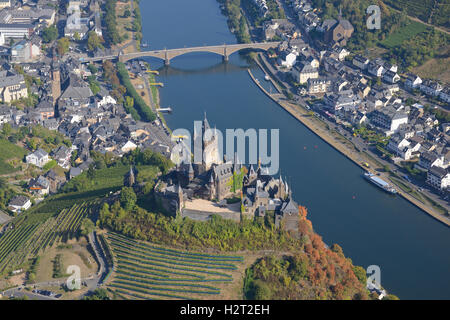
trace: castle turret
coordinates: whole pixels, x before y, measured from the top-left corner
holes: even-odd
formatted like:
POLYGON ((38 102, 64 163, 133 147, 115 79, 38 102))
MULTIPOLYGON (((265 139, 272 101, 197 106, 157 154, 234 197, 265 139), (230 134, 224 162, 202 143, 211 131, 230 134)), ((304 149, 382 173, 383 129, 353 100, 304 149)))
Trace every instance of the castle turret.
POLYGON ((189 181, 192 181, 194 178, 194 170, 192 164, 193 163, 189 163, 189 167, 188 172, 189 181))
POLYGON ((215 198, 216 192, 216 188, 214 179, 213 174, 213 172, 211 172, 209 182, 209 186, 210 196, 209 194, 210 200, 213 200, 215 198))
POLYGON ((240 163, 237 152, 235 152, 234 155, 234 161, 233 172, 237 174, 239 174, 241 170, 242 166, 240 163))

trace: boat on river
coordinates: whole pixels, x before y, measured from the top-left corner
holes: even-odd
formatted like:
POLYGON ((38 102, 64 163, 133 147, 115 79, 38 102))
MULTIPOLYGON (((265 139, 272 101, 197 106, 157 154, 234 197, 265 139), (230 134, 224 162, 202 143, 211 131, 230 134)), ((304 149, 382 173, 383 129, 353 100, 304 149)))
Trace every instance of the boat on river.
POLYGON ((391 194, 396 194, 397 192, 397 190, 391 185, 379 177, 369 172, 365 172, 364 174, 364 178, 373 184, 377 186, 387 192, 391 194))

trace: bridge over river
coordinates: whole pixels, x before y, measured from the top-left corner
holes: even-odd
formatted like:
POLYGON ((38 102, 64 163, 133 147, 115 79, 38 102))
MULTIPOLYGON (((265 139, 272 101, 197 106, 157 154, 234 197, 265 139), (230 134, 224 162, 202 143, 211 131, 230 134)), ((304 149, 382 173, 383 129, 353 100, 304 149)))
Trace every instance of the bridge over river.
POLYGON ((116 55, 101 56, 95 57, 81 58, 81 62, 90 62, 110 60, 117 60, 124 62, 134 59, 144 57, 155 57, 164 60, 165 64, 169 66, 171 59, 188 53, 197 52, 208 52, 217 54, 223 57, 224 61, 228 61, 230 55, 238 51, 247 49, 268 51, 271 48, 276 48, 281 42, 255 42, 253 43, 236 44, 226 45, 228 44, 209 46, 189 47, 174 49, 168 49, 127 53, 120 53, 116 55))

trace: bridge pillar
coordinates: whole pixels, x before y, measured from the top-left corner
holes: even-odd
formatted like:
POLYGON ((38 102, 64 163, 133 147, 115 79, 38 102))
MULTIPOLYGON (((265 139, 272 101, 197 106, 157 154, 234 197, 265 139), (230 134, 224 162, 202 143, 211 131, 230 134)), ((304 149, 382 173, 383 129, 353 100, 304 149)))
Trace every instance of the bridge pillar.
POLYGON ((225 44, 224 46, 223 57, 223 61, 226 62, 228 62, 229 58, 229 55, 227 53, 227 48, 225 44))
POLYGON ((164 62, 166 66, 169 66, 170 65, 170 61, 169 56, 166 48, 165 50, 165 62, 164 62))

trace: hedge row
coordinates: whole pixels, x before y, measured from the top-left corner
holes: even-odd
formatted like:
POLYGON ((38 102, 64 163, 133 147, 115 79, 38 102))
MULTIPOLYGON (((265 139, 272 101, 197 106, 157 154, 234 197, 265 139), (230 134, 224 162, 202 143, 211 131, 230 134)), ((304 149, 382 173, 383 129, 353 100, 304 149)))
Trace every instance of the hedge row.
MULTIPOLYGON (((134 99, 134 108, 137 112, 143 121, 151 122, 155 120, 156 118, 155 114, 151 111, 150 107, 149 107, 138 93, 132 84, 130 80, 128 72, 125 66, 122 62, 118 62, 117 67, 119 78, 122 84, 126 88, 128 95, 134 99)), ((131 112, 134 118, 133 113, 131 112)), ((140 119, 135 119, 138 120, 140 119)))

